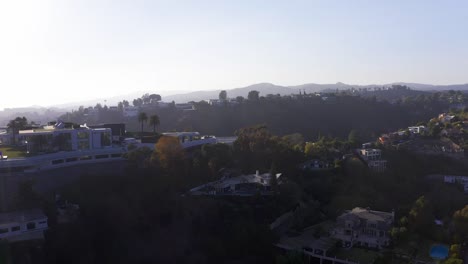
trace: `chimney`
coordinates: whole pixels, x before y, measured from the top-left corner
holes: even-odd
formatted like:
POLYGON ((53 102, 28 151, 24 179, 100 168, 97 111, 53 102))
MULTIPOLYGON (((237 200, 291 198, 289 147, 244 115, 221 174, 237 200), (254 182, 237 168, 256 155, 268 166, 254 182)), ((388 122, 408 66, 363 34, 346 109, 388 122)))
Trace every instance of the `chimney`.
POLYGON ((260 176, 259 170, 256 170, 256 176, 260 176))

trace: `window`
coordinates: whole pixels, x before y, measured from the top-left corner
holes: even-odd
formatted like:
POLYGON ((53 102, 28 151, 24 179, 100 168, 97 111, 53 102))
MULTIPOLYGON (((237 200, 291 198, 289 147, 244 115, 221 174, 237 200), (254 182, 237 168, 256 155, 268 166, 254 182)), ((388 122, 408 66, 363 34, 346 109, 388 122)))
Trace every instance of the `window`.
POLYGON ((114 158, 118 158, 122 157, 122 154, 118 153, 116 154, 111 154, 111 157, 114 158))
POLYGON ((30 222, 28 223, 27 224, 27 230, 31 230, 36 228, 36 223, 34 222, 30 222))
POLYGON ((89 137, 89 133, 84 131, 79 131, 78 133, 77 131, 77 135, 78 139, 88 139, 89 137))
POLYGON ((73 158, 68 158, 67 157, 66 162, 73 162, 78 160, 79 159, 75 157, 73 158))
POLYGON ((103 132, 105 133, 101 133, 101 144, 102 148, 104 146, 110 146, 111 144, 111 136, 109 132, 103 132))
POLYGON ((81 160, 90 160, 93 158, 90 156, 84 156, 79 159, 81 160))
POLYGON ((48 222, 46 221, 42 221, 38 222, 38 224, 46 224, 48 222))
POLYGON ((98 159, 102 159, 107 158, 110 156, 106 155, 96 155, 95 158, 98 159))
POLYGON ((89 149, 89 141, 87 140, 83 141, 79 141, 78 144, 78 149, 80 150, 84 150, 89 149))
POLYGON ((11 228, 12 233, 13 232, 18 231, 21 229, 20 226, 15 226, 11 228))
POLYGON ((8 233, 9 231, 9 229, 7 228, 1 228, 0 230, 0 234, 8 233))

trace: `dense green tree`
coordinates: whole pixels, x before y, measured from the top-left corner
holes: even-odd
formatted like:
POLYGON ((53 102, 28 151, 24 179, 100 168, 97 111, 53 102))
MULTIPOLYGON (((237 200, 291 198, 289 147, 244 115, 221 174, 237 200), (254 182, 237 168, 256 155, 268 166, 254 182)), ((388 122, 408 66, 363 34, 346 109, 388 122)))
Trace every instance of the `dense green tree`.
POLYGON ((133 104, 135 107, 139 107, 142 106, 143 102, 144 101, 140 98, 135 99, 133 100, 133 104))
POLYGON ((234 155, 240 163, 245 172, 256 170, 269 170, 272 163, 274 162, 277 166, 278 171, 283 173, 287 172, 291 172, 296 169, 296 164, 301 162, 303 159, 302 149, 295 148, 288 140, 272 135, 265 125, 261 125, 244 128, 236 131, 237 139, 234 143, 233 146, 234 155))
POLYGON ((465 207, 461 209, 456 211, 453 216, 454 221, 457 232, 462 236, 468 237, 468 205, 465 205, 465 207))
POLYGON ((184 166, 185 152, 177 137, 163 136, 158 141, 155 146, 155 152, 153 153, 152 160, 156 162, 164 169, 168 172, 168 173, 178 175, 176 174, 180 173, 184 166))
POLYGON ((225 90, 221 90, 223 91, 220 91, 219 96, 219 100, 224 101, 228 100, 227 99, 227 92, 225 90))
POLYGON ((151 100, 161 101, 159 100, 163 99, 161 97, 161 95, 157 94, 150 94, 150 96, 149 96, 151 100))
POLYGON ((7 125, 7 127, 11 132, 13 136, 13 144, 17 143, 16 142, 16 137, 19 133, 19 131, 24 129, 28 126, 28 122, 26 117, 22 116, 24 117, 17 117, 14 119, 9 121, 7 125))
POLYGON ((142 147, 138 148, 134 148, 134 149, 130 148, 128 152, 124 155, 130 163, 135 167, 142 168, 151 165, 149 161, 153 152, 150 148, 146 147, 142 147))
POLYGON ((35 182, 32 180, 26 180, 21 182, 20 182, 18 186, 18 191, 16 199, 16 204, 17 208, 22 209, 30 209, 35 207, 40 206, 41 202, 39 194, 34 190, 34 186, 35 182))
POLYGON ((348 137, 348 141, 351 145, 356 147, 357 146, 361 143, 362 143, 362 141, 361 137, 359 133, 356 129, 354 129, 350 131, 348 137))
POLYGON ((446 260, 442 262, 444 263, 442 264, 462 264, 464 263, 462 259, 457 258, 453 258, 451 257, 446 260))
POLYGON ((253 91, 249 91, 248 96, 248 100, 253 101, 255 101, 259 100, 259 92, 255 90, 251 90, 253 91))
POLYGON ((432 210, 432 206, 430 202, 424 196, 420 196, 415 202, 409 213, 409 225, 414 231, 427 237, 429 237, 433 234, 434 222, 434 216, 432 210))

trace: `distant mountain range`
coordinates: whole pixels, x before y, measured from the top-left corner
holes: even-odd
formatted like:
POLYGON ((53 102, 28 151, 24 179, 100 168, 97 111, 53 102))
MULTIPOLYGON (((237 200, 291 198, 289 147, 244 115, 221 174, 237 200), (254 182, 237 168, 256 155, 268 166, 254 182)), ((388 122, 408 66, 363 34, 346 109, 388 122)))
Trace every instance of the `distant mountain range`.
MULTIPOLYGON (((297 94, 301 91, 305 91, 307 93, 311 93, 334 90, 344 90, 354 88, 358 89, 361 88, 388 87, 392 85, 405 85, 414 90, 427 91, 438 91, 457 90, 468 91, 468 84, 442 85, 436 85, 413 83, 409 83, 399 82, 381 85, 352 85, 339 82, 335 84, 318 84, 312 83, 294 86, 282 86, 269 83, 259 83, 245 87, 226 90, 229 98, 234 98, 238 96, 247 97, 249 91, 255 90, 260 92, 260 96, 264 96, 268 94, 280 94, 282 95, 297 94)), ((198 101, 212 99, 217 99, 221 90, 212 90, 210 91, 198 91, 186 93, 167 96, 163 96, 162 100, 168 102, 173 101, 177 103, 183 103, 191 101, 198 101)))
POLYGON ((54 107, 62 109, 69 109, 69 110, 78 108, 79 106, 83 106, 87 107, 90 106, 94 106, 99 103, 102 105, 115 106, 120 102, 124 100, 128 101, 132 104, 133 99, 140 98, 143 94, 148 93, 154 93, 159 94, 162 96, 168 95, 172 95, 178 93, 182 93, 186 91, 166 91, 168 90, 162 91, 147 91, 139 90, 141 91, 132 92, 127 94, 119 95, 103 98, 98 98, 86 100, 65 103, 53 105, 48 107, 54 107))
MULTIPOLYGON (((260 92, 260 96, 264 96, 268 94, 277 94, 284 95, 297 94, 301 91, 306 91, 306 93, 312 93, 326 91, 344 90, 352 88, 368 88, 390 86, 395 84, 407 86, 414 90, 425 91, 435 91, 460 90, 468 92, 468 84, 444 85, 436 85, 413 83, 409 83, 399 82, 381 85, 352 85, 339 82, 335 84, 318 84, 312 83, 293 86, 282 86, 269 83, 261 83, 255 84, 245 87, 230 89, 226 89, 229 98, 234 98, 238 96, 247 97, 249 91, 255 90, 260 92)), ((48 106, 50 108, 58 108, 62 110, 68 110, 75 109, 82 105, 86 107, 90 106, 94 106, 98 103, 103 105, 114 106, 120 101, 127 100, 132 103, 133 99, 141 97, 144 93, 156 93, 161 95, 163 101, 168 102, 185 103, 191 101, 197 102, 202 100, 217 99, 221 90, 196 91, 192 92, 174 91, 155 91, 139 91, 121 95, 104 98, 100 98, 60 104, 48 106)), ((42 108, 40 107, 32 107, 35 108, 42 108)))

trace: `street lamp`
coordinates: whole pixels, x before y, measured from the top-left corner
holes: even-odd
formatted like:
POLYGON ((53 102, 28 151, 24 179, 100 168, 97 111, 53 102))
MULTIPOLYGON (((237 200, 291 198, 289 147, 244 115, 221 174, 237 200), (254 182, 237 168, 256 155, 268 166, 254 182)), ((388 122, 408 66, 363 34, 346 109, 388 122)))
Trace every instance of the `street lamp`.
POLYGON ((29 154, 29 152, 30 148, 27 140, 25 140, 25 141, 27 148, 27 154, 29 154))

